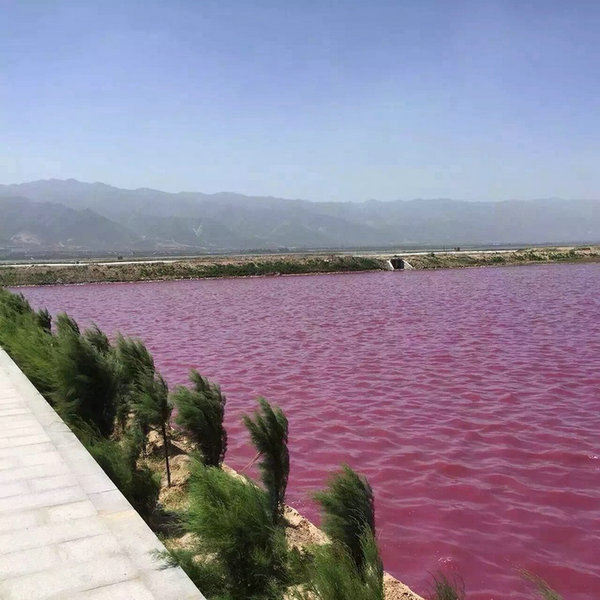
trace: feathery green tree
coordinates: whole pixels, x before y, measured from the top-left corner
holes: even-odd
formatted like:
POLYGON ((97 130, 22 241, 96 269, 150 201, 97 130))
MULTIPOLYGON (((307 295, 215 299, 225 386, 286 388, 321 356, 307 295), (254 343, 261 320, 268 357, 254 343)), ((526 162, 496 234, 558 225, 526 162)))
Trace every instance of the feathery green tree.
POLYGON ((194 389, 190 389, 184 386, 177 386, 172 395, 172 399, 177 409, 176 423, 181 426, 199 450, 206 466, 221 466, 227 448, 227 434, 223 424, 226 399, 219 386, 210 382, 195 370, 191 370, 190 379, 194 385, 194 389))
POLYGON ((347 465, 342 465, 342 470, 334 475, 329 480, 327 490, 315 494, 315 498, 320 505, 323 514, 322 527, 331 540, 340 542, 347 548, 358 570, 361 570, 365 562, 365 558, 361 541, 366 530, 375 535, 374 499, 372 490, 367 480, 355 472, 347 465))
POLYGON ((124 379, 129 383, 135 385, 140 375, 149 372, 154 372, 155 368, 154 361, 150 353, 142 341, 118 334, 115 344, 116 350, 124 379))
POLYGON ((56 332, 57 336, 62 337, 63 335, 74 334, 78 336, 80 335, 80 329, 76 321, 66 313, 59 313, 56 318, 56 332))
POLYGON ((218 468, 204 466, 198 460, 192 464, 189 490, 190 506, 184 518, 185 526, 194 536, 197 546, 197 551, 205 556, 211 556, 222 571, 225 588, 219 596, 231 600, 281 600, 287 580, 287 549, 284 530, 272 523, 268 495, 250 482, 232 476, 218 468))
POLYGON ((117 404, 118 380, 114 362, 111 357, 101 354, 88 340, 81 336, 71 326, 72 321, 65 315, 60 321, 62 330, 57 339, 58 341, 54 350, 54 399, 62 415, 76 430, 79 420, 95 427, 101 436, 108 438, 113 431, 117 404))
POLYGON ((111 345, 109 340, 105 333, 100 330, 94 323, 93 325, 84 331, 83 336, 99 353, 106 355, 112 350, 111 345))
POLYGON ((337 541, 317 547, 313 550, 313 559, 308 570, 308 583, 300 587, 295 593, 295 597, 300 600, 384 600, 383 575, 383 569, 375 539, 372 532, 367 528, 360 537, 360 541, 364 563, 363 568, 359 571, 352 556, 345 545, 337 541))
POLYGON ((37 311, 36 316, 37 322, 40 327, 47 333, 51 333, 52 318, 48 310, 44 308, 37 311))
POLYGON ((7 315, 29 314, 33 312, 33 311, 29 303, 21 293, 17 294, 11 292, 3 288, 0 288, 0 313, 7 315))
POLYGON ((136 418, 136 424, 142 432, 143 436, 142 452, 145 453, 146 438, 149 431, 149 425, 145 420, 141 420, 141 415, 134 410, 137 397, 145 382, 152 378, 155 372, 154 361, 150 353, 142 341, 123 336, 119 334, 115 342, 114 351, 118 365, 120 392, 120 400, 117 412, 117 420, 122 431, 125 431, 129 414, 133 411, 136 418))
POLYGON ((162 375, 148 372, 145 376, 140 378, 137 391, 134 400, 133 409, 141 423, 146 423, 160 431, 163 439, 164 451, 164 455, 168 486, 171 486, 171 477, 169 461, 169 443, 168 430, 170 418, 172 411, 172 406, 169 400, 168 386, 162 375))
POLYGON ((277 407, 273 408, 265 398, 257 398, 261 409, 255 412, 253 417, 244 416, 243 421, 250 434, 252 441, 260 456, 259 467, 262 481, 268 493, 273 521, 275 523, 280 522, 283 512, 289 472, 288 429, 288 422, 282 410, 277 407))
POLYGON ((53 390, 54 370, 53 364, 54 356, 54 339, 45 328, 40 325, 38 316, 31 308, 26 300, 20 295, 13 294, 4 289, 0 288, 0 344, 11 356, 41 393, 50 398, 53 390))

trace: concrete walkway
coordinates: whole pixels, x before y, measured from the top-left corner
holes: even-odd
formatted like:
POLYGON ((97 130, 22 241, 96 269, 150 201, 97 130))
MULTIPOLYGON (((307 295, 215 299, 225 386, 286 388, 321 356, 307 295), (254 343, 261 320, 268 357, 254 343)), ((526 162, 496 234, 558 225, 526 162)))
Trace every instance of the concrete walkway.
POLYGON ((206 600, 180 568, 164 568, 151 553, 165 548, 60 418, 4 351, 0 347, 0 600, 82 599, 86 600, 206 600))

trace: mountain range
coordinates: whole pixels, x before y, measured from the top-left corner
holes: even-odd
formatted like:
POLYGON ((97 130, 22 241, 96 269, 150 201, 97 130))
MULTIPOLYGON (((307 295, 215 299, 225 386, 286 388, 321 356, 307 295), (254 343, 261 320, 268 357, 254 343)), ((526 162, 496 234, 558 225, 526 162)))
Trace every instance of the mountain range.
POLYGON ((382 202, 371 200, 362 203, 315 202, 229 193, 206 194, 191 192, 171 193, 145 188, 129 190, 98 183, 87 183, 70 180, 47 180, 0 186, 0 255, 102 252, 133 253, 194 253, 254 250, 346 248, 404 246, 457 246, 476 245, 588 243, 600 241, 600 201, 551 199, 523 201, 473 202, 445 199, 382 202))

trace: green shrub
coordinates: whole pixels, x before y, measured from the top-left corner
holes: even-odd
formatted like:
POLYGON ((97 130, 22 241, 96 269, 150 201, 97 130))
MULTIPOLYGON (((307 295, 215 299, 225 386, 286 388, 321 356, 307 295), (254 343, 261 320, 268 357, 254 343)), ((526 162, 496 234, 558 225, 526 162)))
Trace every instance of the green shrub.
POLYGON ((138 384, 139 379, 149 372, 155 373, 155 368, 154 361, 150 353, 142 341, 123 336, 118 334, 115 344, 115 349, 120 367, 120 376, 129 386, 134 387, 138 384))
POLYGON ((26 314, 30 314, 33 312, 29 303, 22 294, 15 294, 0 287, 0 314, 6 316, 10 316, 26 314))
POLYGON ((525 260, 536 262, 543 261, 545 260, 544 256, 538 254, 533 250, 528 250, 524 252, 523 256, 525 260))
POLYGON ((102 354, 108 354, 112 350, 110 342, 104 331, 103 333, 95 324, 84 331, 83 336, 96 350, 102 354))
POLYGON ((273 408, 265 398, 258 398, 260 410, 255 412, 253 418, 244 415, 243 421, 250 434, 252 442, 260 455, 259 467, 261 474, 262 481, 268 493, 273 521, 275 523, 279 521, 283 512, 289 472, 288 429, 288 421, 281 409, 277 407, 273 408))
POLYGON ((168 433, 169 423, 172 411, 172 406, 169 400, 168 386, 163 377, 159 374, 147 372, 139 379, 136 393, 134 398, 133 409, 139 423, 155 427, 161 434, 163 440, 165 465, 168 485, 171 486, 171 478, 169 460, 169 438, 168 433))
MULTIPOLYGON (((123 336, 119 334, 115 342, 114 351, 118 367, 119 391, 119 404, 117 408, 117 419, 122 431, 126 428, 127 421, 136 404, 141 389, 143 389, 144 382, 151 378, 155 372, 154 360, 142 341, 123 336)), ((145 440, 149 430, 149 424, 144 421, 140 421, 140 413, 136 414, 137 425, 143 434, 143 450, 145 453, 145 440)))
POLYGON ((374 500, 372 490, 366 479, 355 472, 347 465, 343 465, 342 470, 329 479, 327 490, 317 493, 315 498, 322 508, 322 528, 331 540, 339 542, 346 547, 358 570, 362 568, 365 561, 361 540, 366 531, 370 531, 375 536, 375 529, 374 500))
POLYGON ((0 296, 0 343, 38 390, 49 399, 54 389, 54 338, 40 325, 36 314, 32 312, 12 312, 13 308, 8 308, 8 304, 3 305, 3 298, 0 296))
POLYGON ((265 492, 248 481, 234 477, 217 468, 204 466, 198 460, 192 464, 189 493, 190 505, 184 519, 185 526, 194 536, 196 544, 195 551, 205 556, 213 556, 215 564, 222 570, 225 588, 221 593, 222 597, 237 600, 255 599, 276 600, 282 598, 283 590, 287 582, 287 551, 284 529, 273 525, 270 511, 269 500, 265 492))
POLYGON ((464 600, 465 594, 464 583, 459 577, 455 577, 452 581, 445 575, 443 573, 439 573, 433 576, 433 581, 431 594, 428 600, 464 600))
POLYGON ((120 443, 114 440, 98 439, 85 443, 88 450, 118 488, 141 516, 149 523, 157 505, 160 488, 160 477, 145 466, 140 467, 136 466, 135 453, 130 444, 135 445, 136 441, 126 440, 120 443))
POLYGON ((346 547, 338 542, 321 546, 314 549, 313 563, 309 568, 309 580, 307 584, 302 586, 296 591, 295 596, 299 600, 384 600, 383 575, 383 570, 374 536, 367 528, 360 538, 361 550, 364 560, 364 565, 362 569, 358 570, 354 560, 346 547))
POLYGON ((46 333, 51 333, 52 318, 48 310, 44 308, 37 311, 36 315, 37 323, 46 333))
POLYGON ((137 463, 143 441, 137 428, 131 428, 120 442, 108 439, 113 430, 119 380, 116 360, 106 336, 96 327, 89 329, 81 336, 76 322, 66 314, 59 315, 57 322, 57 336, 50 334, 50 314, 46 311, 33 312, 24 298, 0 289, 0 342, 31 381, 45 397, 54 399, 57 409, 118 488, 145 519, 149 520, 155 509, 160 488, 160 479, 147 467, 138 467, 137 463))
POLYGON ((211 383, 193 369, 190 374, 190 379, 194 385, 194 390, 179 385, 171 396, 177 408, 176 423, 181 426, 200 452, 205 466, 220 466, 224 458, 227 446, 227 434, 223 424, 226 399, 218 385, 211 383))
POLYGON ((101 354, 88 340, 76 333, 70 325, 71 321, 66 315, 61 324, 62 331, 57 338, 58 342, 54 350, 54 399, 63 417, 75 428, 79 419, 95 427, 102 437, 109 437, 113 431, 117 405, 118 377, 112 357, 101 354))
POLYGON ((75 320, 65 313, 59 313, 56 318, 56 332, 57 336, 62 337, 71 334, 80 335, 80 328, 75 320))
POLYGON ((536 593, 536 596, 543 600, 562 600, 562 596, 552 589, 544 579, 526 570, 519 571, 523 578, 530 583, 531 583, 536 593))
POLYGON ((180 566, 196 586, 205 596, 211 600, 221 598, 225 599, 228 597, 222 595, 223 590, 226 590, 227 586, 226 576, 220 564, 216 561, 208 559, 203 561, 194 550, 182 548, 174 548, 158 554, 166 562, 168 566, 180 566))

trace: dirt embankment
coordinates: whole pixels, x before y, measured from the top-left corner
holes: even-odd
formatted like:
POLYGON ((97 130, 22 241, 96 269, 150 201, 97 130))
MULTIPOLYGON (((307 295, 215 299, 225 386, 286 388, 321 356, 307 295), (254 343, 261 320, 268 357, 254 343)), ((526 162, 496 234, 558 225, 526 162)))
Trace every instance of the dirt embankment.
POLYGON ((564 262, 568 263, 581 262, 600 262, 600 246, 582 246, 580 247, 561 247, 527 248, 515 250, 483 251, 467 251, 435 252, 398 255, 407 260, 413 268, 419 269, 462 268, 467 267, 490 266, 502 266, 523 265, 564 262))
POLYGON ((224 277, 270 276, 296 274, 346 272, 375 270, 384 268, 383 262, 375 257, 336 255, 303 255, 270 255, 235 257, 208 257, 189 259, 157 261, 122 262, 83 262, 71 264, 36 264, 0 266, 0 286, 43 285, 107 282, 151 281, 224 277))
POLYGON ((152 281, 225 277, 270 276, 298 274, 352 272, 378 270, 388 270, 395 257, 405 259, 414 269, 431 269, 523 265, 563 262, 600 262, 600 246, 582 246, 578 247, 527 248, 516 250, 423 252, 414 253, 372 252, 361 254, 286 254, 231 256, 215 256, 168 260, 149 260, 114 262, 88 261, 79 263, 0 265, 0 286, 13 286, 116 282, 152 281))

